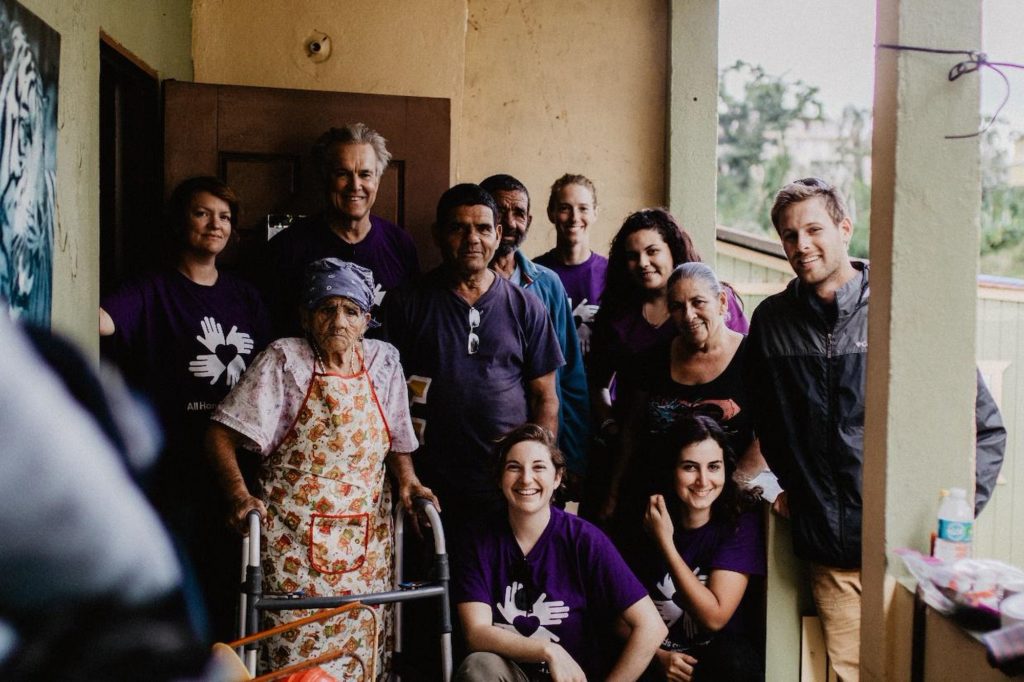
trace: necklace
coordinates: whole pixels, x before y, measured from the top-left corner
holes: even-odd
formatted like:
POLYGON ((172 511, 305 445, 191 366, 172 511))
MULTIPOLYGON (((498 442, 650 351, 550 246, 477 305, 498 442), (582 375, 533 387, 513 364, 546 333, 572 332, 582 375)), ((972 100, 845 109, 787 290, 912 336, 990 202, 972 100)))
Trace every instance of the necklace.
POLYGON ((652 319, 648 312, 648 306, 651 302, 645 302, 642 307, 642 315, 644 320, 653 328, 658 328, 664 324, 669 319, 670 315, 667 310, 656 320, 652 319))

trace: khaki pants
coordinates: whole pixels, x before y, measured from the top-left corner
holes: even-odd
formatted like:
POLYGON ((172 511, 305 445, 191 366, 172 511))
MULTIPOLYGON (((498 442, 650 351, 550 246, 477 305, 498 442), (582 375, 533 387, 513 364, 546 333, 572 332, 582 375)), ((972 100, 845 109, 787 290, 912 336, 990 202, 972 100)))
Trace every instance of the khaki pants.
POLYGON ((813 597, 824 632, 826 647, 833 668, 842 682, 857 682, 859 678, 860 631, 862 586, 859 569, 842 569, 811 563, 810 567, 813 597))
POLYGON ((455 682, 531 682, 531 678, 515 663, 497 654, 489 652, 476 652, 469 655, 459 668, 455 675, 455 682))

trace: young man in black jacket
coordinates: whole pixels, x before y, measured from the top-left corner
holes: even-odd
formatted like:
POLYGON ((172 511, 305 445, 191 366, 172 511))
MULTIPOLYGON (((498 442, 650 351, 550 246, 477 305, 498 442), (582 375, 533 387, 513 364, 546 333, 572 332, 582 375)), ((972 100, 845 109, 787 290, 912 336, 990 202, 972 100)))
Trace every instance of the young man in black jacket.
MULTIPOLYGON (((767 298, 753 313, 748 344, 747 383, 762 452, 785 491, 776 503, 776 509, 791 519, 795 554, 809 562, 814 598, 825 632, 826 646, 837 674, 845 682, 859 679, 859 651, 863 436, 869 288, 867 264, 849 260, 848 246, 853 226, 839 191, 820 179, 808 178, 786 185, 778 193, 770 215, 796 277, 783 292, 767 298)), ((998 410, 979 374, 976 404, 977 438, 976 513, 980 512, 992 491, 1002 462, 1006 436, 998 410)))

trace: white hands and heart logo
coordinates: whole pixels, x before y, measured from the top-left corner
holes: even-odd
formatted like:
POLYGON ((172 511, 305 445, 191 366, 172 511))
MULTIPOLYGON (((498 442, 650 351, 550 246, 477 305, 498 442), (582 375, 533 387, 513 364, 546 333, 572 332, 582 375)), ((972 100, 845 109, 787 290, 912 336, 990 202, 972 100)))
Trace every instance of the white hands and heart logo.
POLYGON ((248 333, 238 331, 237 326, 233 326, 225 337, 222 325, 212 317, 205 317, 201 322, 202 335, 194 337, 210 352, 206 354, 200 354, 189 363, 189 369, 193 375, 199 378, 210 378, 210 385, 215 384, 223 373, 226 377, 227 386, 234 387, 247 365, 241 356, 252 353, 254 342, 248 333))
POLYGON ((666 574, 663 580, 656 585, 659 592, 666 598, 663 600, 655 599, 654 602, 659 614, 667 627, 671 628, 683 614, 683 609, 676 604, 672 599, 676 591, 676 588, 670 574, 666 574))
POLYGON ((573 318, 578 317, 584 323, 591 323, 599 309, 599 305, 588 304, 588 298, 583 298, 573 311, 573 318))
POLYGON ((387 292, 388 291, 383 290, 382 285, 378 283, 375 287, 374 292, 374 306, 379 307, 382 303, 387 292))
MULTIPOLYGON (((664 623, 670 628, 682 617, 682 627, 684 635, 688 638, 696 637, 699 632, 699 627, 689 614, 676 604, 672 599, 677 590, 670 574, 666 573, 663 579, 656 586, 658 590, 666 599, 654 599, 655 605, 664 623)), ((699 568, 695 567, 694 572, 704 585, 707 581, 707 576, 700 573, 699 568)))
POLYGON ((581 351, 584 355, 588 355, 590 350, 592 332, 591 325, 599 309, 599 305, 587 304, 588 298, 583 298, 573 311, 573 317, 579 319, 577 330, 581 351))
POLYGON ((544 626, 558 625, 568 617, 570 608, 562 601, 547 601, 547 594, 543 592, 528 611, 516 607, 516 594, 525 588, 522 583, 515 581, 505 589, 504 602, 495 605, 506 623, 496 623, 498 627, 515 631, 526 637, 534 637, 558 643, 560 638, 544 626))

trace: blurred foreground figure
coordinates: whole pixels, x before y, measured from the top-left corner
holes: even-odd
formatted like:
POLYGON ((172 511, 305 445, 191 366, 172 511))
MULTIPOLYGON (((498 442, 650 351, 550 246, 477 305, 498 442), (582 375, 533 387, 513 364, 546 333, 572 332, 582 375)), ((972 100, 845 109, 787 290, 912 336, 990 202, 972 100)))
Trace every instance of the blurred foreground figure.
POLYGON ((142 675, 149 679, 171 679, 191 674, 202 661, 186 622, 180 599, 181 572, 170 541, 152 509, 132 481, 124 460, 88 413, 74 400, 29 344, 28 337, 4 315, 0 314, 0 449, 0 615, 0 679, 110 680, 142 675))

